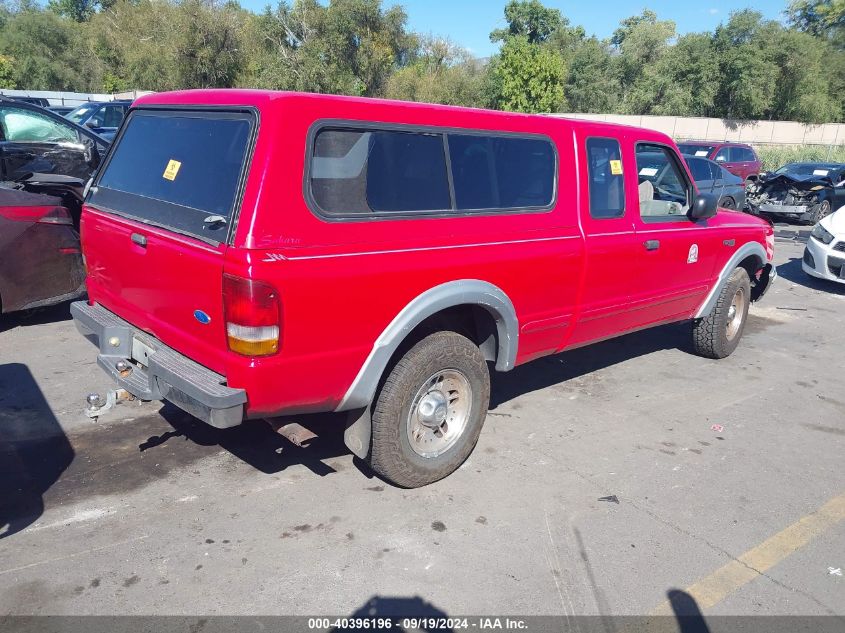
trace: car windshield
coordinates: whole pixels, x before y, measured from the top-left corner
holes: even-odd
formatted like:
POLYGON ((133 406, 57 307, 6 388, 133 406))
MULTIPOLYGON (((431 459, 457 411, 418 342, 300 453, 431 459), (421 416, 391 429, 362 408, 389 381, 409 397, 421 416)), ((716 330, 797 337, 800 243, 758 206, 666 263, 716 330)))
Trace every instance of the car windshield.
POLYGON ((835 165, 811 163, 795 163, 788 164, 776 170, 775 174, 786 174, 792 176, 804 177, 813 176, 824 177, 830 175, 837 170, 841 169, 841 165, 835 165))
POLYGON ((695 156, 704 157, 708 157, 715 147, 715 145, 688 143, 682 143, 678 145, 678 147, 681 153, 695 156))
POLYGON ((65 115, 66 118, 78 124, 82 123, 82 121, 94 111, 96 110, 97 106, 90 104, 86 104, 77 107, 65 115))

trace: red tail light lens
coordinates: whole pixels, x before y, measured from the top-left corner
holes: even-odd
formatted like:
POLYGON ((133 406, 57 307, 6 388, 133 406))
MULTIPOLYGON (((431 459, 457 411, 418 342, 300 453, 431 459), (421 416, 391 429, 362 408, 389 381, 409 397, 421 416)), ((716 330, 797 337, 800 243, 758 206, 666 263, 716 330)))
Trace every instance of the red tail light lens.
POLYGON ((281 304, 277 290, 270 284, 227 274, 223 275, 223 296, 228 345, 231 351, 247 356, 267 356, 277 353, 279 348, 281 325, 281 304))
POLYGON ((69 210, 63 207, 54 207, 49 211, 38 219, 37 222, 43 224, 74 225, 69 210))

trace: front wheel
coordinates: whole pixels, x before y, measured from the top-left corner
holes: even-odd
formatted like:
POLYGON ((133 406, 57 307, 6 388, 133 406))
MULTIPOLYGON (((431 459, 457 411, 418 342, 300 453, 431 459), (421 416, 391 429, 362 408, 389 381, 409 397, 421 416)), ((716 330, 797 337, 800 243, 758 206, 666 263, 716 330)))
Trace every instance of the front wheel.
POLYGON ((810 212, 809 223, 812 224, 816 224, 822 219, 828 216, 831 212, 831 205, 829 200, 824 200, 813 206, 810 212))
POLYGON ((708 358, 719 359, 729 356, 736 348, 743 333, 749 310, 751 294, 750 279, 746 269, 736 268, 719 294, 716 304, 708 316, 693 321, 692 331, 694 348, 697 354, 708 358))
POLYGON ((731 210, 736 210, 737 204, 733 197, 728 196, 723 198, 719 205, 722 209, 723 208, 731 210))
POLYGON ((429 484, 454 472, 472 452, 486 417, 490 393, 490 379, 487 364, 477 345, 459 333, 442 331, 427 336, 410 348, 393 367, 378 394, 372 411, 372 436, 369 459, 370 466, 381 476, 399 486, 413 488, 429 484))

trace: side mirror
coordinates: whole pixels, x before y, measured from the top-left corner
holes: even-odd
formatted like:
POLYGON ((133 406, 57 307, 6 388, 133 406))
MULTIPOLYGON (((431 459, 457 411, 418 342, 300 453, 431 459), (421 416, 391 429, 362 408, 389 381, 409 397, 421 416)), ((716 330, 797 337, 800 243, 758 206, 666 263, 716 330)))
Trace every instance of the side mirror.
POLYGON ((718 198, 715 194, 699 193, 693 200, 689 213, 690 219, 699 220, 706 219, 716 215, 718 206, 718 198))
POLYGON ((85 122, 85 126, 90 129, 95 129, 100 126, 97 124, 100 122, 93 118, 85 122))

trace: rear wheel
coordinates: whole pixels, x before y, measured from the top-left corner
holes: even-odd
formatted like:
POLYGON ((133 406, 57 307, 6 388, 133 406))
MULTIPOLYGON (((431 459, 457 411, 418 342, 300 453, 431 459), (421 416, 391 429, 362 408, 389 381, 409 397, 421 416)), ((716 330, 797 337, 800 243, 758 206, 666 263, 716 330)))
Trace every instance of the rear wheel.
POLYGON ((737 268, 733 272, 720 293, 715 306, 708 316, 693 321, 692 331, 694 349, 698 354, 708 358, 719 359, 729 356, 736 348, 743 333, 750 305, 751 290, 749 275, 745 269, 737 268))
POLYGON ((735 210, 737 207, 736 201, 732 197, 728 196, 723 198, 719 206, 723 208, 731 210, 735 210))
POLYGON ((377 396, 372 413, 372 436, 369 463, 378 474, 399 486, 413 488, 434 482, 454 472, 467 458, 475 446, 486 416, 489 402, 490 380, 486 362, 478 347, 467 338, 454 332, 435 332, 418 342, 394 365, 377 396))

